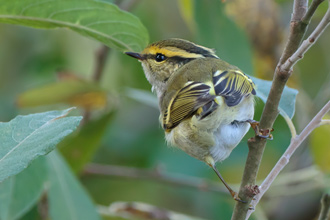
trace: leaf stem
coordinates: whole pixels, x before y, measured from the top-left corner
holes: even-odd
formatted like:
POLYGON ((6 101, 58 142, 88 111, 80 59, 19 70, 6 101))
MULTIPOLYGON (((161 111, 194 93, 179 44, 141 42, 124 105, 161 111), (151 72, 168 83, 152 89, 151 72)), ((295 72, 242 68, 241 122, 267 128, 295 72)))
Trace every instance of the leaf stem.
POLYGON ((282 117, 285 119, 285 120, 288 126, 291 133, 292 138, 295 138, 297 134, 296 129, 292 121, 288 115, 286 115, 282 117))

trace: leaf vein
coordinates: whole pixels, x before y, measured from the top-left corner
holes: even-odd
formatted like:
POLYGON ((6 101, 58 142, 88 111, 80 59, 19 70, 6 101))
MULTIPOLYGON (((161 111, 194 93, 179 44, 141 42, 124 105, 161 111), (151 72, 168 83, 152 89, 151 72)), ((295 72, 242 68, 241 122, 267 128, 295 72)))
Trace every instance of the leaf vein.
MULTIPOLYGON (((14 151, 22 145, 22 143, 23 143, 33 135, 45 126, 49 124, 49 123, 53 121, 52 120, 48 121, 44 124, 38 128, 36 129, 23 139, 22 141, 18 142, 18 144, 9 151, 1 158, 0 159, 0 163, 14 151)), ((14 138, 12 133, 12 138, 17 142, 14 138)))
POLYGON ((119 40, 114 38, 110 35, 105 34, 96 30, 82 26, 76 25, 72 23, 62 21, 46 19, 44 18, 39 18, 24 16, 20 16, 4 15, 0 15, 0 19, 2 18, 6 19, 21 20, 21 19, 24 20, 39 21, 52 23, 61 25, 65 27, 66 26, 67 27, 80 29, 84 31, 91 32, 91 33, 99 35, 103 37, 119 44, 125 47, 129 50, 133 50, 129 45, 119 40))
POLYGON ((57 0, 47 0, 45 1, 38 2, 25 6, 27 7, 22 8, 21 12, 18 14, 23 15, 24 12, 28 9, 32 7, 46 3, 53 2, 57 0))
POLYGON ((93 7, 85 7, 83 8, 76 8, 66 9, 54 12, 50 14, 47 18, 50 19, 54 16, 62 13, 65 13, 77 11, 93 10, 99 10, 109 12, 109 11, 103 8, 93 7))

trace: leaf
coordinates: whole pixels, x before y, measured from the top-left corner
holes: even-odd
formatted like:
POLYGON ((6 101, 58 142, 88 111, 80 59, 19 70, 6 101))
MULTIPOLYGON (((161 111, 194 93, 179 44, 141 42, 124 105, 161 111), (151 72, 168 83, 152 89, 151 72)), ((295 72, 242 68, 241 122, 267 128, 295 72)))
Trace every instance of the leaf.
POLYGON ((58 146, 58 148, 61 152, 68 162, 72 170, 76 173, 80 172, 84 165, 88 162, 90 162, 94 154, 100 145, 103 135, 106 130, 107 126, 112 119, 115 113, 111 112, 106 114, 98 119, 90 122, 82 127, 78 133, 74 133, 66 137, 58 146))
POLYGON ((37 28, 68 28, 82 35, 90 37, 105 44, 107 46, 116 48, 120 50, 140 51, 145 47, 148 42, 148 34, 146 29, 142 24, 139 19, 130 13, 121 10, 115 5, 103 1, 89 0, 9 0, 0 0, 0 22, 5 23, 22 25, 37 28))
POLYGON ((73 108, 62 111, 53 111, 23 116, 19 116, 7 123, 0 123, 0 170, 0 182, 7 178, 20 172, 30 164, 35 159, 41 155, 45 155, 55 148, 56 144, 73 131, 78 125, 82 117, 65 117, 73 108))
MULTIPOLYGON (((279 109, 280 113, 284 118, 287 115, 291 120, 294 115, 295 111, 296 94, 297 96, 298 92, 298 91, 289 87, 285 86, 279 105, 279 109)), ((250 76, 250 77, 256 85, 257 89, 256 88, 257 96, 261 98, 263 102, 267 102, 266 101, 268 97, 272 82, 273 81, 264 80, 250 76)))
POLYGON ((86 192, 71 171, 68 166, 60 155, 56 150, 47 157, 48 161, 50 185, 49 190, 49 206, 50 218, 53 220, 61 220, 65 219, 76 220, 99 220, 100 218, 91 200, 86 192))
POLYGON ((253 56, 249 42, 245 33, 225 14, 224 5, 221 1, 207 1, 193 0, 194 10, 194 14, 196 25, 196 34, 199 41, 198 43, 204 46, 216 49, 217 54, 220 58, 233 65, 237 66, 245 72, 250 74, 254 73, 252 62, 252 58, 253 56))
POLYGON ((47 163, 44 157, 41 157, 36 160, 26 169, 17 175, 11 177, 0 183, 0 220, 12 220, 17 219, 21 217, 27 212, 36 204, 40 197, 44 189, 43 185, 47 178, 46 171, 46 167, 47 163))
POLYGON ((93 109, 97 109, 104 108, 106 104, 107 100, 107 96, 106 91, 96 84, 95 83, 82 80, 68 80, 50 84, 24 92, 18 96, 17 104, 21 107, 31 107, 61 103, 67 103, 74 106, 79 106, 89 110, 93 109))

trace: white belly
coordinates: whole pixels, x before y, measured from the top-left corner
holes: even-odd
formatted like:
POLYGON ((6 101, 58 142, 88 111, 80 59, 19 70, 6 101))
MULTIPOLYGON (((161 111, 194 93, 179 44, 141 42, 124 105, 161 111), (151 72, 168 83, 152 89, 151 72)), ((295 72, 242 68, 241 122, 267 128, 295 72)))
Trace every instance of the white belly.
MULTIPOLYGON (((244 100, 238 105, 240 106, 235 113, 235 118, 233 118, 228 115, 227 118, 231 119, 226 122, 223 121, 219 126, 214 132, 214 136, 215 144, 210 148, 210 152, 215 162, 222 161, 227 158, 235 147, 237 146, 248 131, 251 125, 247 122, 243 122, 249 119, 253 119, 254 111, 254 103, 248 100, 244 100), (233 119, 242 123, 232 124, 233 119)), ((251 96, 247 98, 252 98, 251 96)), ((218 113, 221 114, 221 112, 218 113)))
POLYGON ((190 155, 200 160, 205 161, 205 158, 211 156, 215 162, 224 160, 229 156, 231 152, 238 144, 245 135, 250 127, 249 123, 245 122, 246 120, 253 119, 254 111, 254 107, 253 96, 242 99, 241 103, 233 107, 229 107, 219 100, 221 102, 217 110, 205 118, 200 120, 195 116, 188 120, 183 121, 176 127, 166 134, 166 139, 170 144, 178 147, 190 155), (237 124, 231 124, 235 120, 241 122, 237 124))
POLYGON ((243 123, 245 124, 240 124, 239 126, 228 124, 230 125, 221 125, 214 135, 215 143, 215 145, 210 148, 210 152, 215 162, 220 161, 222 161, 228 157, 232 151, 239 143, 245 135, 249 129, 250 125, 247 123, 243 123))

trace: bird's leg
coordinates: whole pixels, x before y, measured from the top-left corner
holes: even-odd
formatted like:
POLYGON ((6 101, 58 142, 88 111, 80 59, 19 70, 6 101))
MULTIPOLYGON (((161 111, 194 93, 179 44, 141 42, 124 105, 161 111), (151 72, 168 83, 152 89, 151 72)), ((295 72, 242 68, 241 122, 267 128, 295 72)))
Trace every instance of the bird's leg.
POLYGON ((208 162, 208 164, 214 171, 225 186, 228 190, 233 198, 235 200, 242 203, 246 203, 246 202, 242 200, 238 197, 238 193, 231 189, 231 187, 227 184, 223 178, 220 173, 215 166, 216 165, 209 164, 208 162))
POLYGON ((255 133, 256 136, 267 139, 272 140, 273 140, 273 136, 272 136, 271 132, 275 130, 273 128, 271 129, 260 129, 259 126, 259 122, 251 119, 247 120, 246 122, 250 123, 251 127, 254 129, 255 133))

